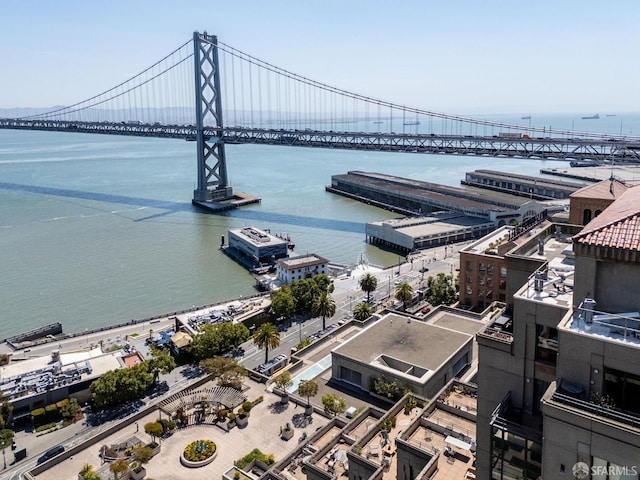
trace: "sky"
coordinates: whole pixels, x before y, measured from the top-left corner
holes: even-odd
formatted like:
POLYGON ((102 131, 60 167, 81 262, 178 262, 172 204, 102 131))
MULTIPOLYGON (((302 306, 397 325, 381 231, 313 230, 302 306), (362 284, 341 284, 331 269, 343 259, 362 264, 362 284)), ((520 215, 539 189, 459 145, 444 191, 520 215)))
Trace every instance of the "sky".
POLYGON ((192 37, 194 31, 206 31, 227 44, 284 69, 345 90, 412 107, 451 114, 553 113, 611 113, 640 111, 640 101, 637 22, 640 17, 639 0, 594 1, 590 0, 543 0, 534 2, 478 0, 267 0, 173 0, 1 0, 0 5, 0 108, 41 107, 72 104, 108 89, 156 62, 192 37))

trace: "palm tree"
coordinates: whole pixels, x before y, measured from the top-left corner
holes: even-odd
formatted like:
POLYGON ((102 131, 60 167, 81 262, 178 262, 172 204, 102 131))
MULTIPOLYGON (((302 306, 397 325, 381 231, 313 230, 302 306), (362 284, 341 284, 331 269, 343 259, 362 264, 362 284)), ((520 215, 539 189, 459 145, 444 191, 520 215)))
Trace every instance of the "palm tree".
POLYGON ((260 348, 265 348, 265 363, 268 363, 268 355, 269 349, 277 348, 280 344, 280 335, 275 326, 270 323, 263 323, 258 329, 254 335, 253 339, 255 344, 260 348))
POLYGON ((373 311, 372 307, 369 303, 361 302, 356 305, 353 310, 353 315, 356 320, 360 321, 364 321, 372 315, 373 311))
POLYGON ((331 298, 327 292, 323 291, 314 301, 312 307, 312 312, 314 316, 322 316, 323 331, 326 327, 325 320, 327 316, 331 317, 335 314, 336 310, 336 306, 335 301, 331 298))
POLYGON ((362 276, 359 282, 360 287, 367 295, 367 304, 370 300, 370 294, 376 290, 378 282, 376 277, 370 273, 366 273, 366 274, 362 276))
POLYGON ((410 284, 406 282, 403 282, 396 286, 395 290, 395 294, 394 298, 399 301, 403 302, 403 311, 406 311, 406 306, 411 300, 413 296, 413 289, 410 284))

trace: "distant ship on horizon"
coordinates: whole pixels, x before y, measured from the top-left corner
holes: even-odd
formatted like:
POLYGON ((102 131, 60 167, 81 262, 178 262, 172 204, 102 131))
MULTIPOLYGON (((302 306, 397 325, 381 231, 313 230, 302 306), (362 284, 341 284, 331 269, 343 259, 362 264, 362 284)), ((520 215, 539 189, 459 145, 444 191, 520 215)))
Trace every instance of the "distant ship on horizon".
POLYGON ((406 125, 420 125, 420 122, 418 121, 407 121, 402 124, 406 125))
POLYGON ((600 118, 599 114, 594 114, 596 115, 588 116, 584 116, 580 118, 584 119, 598 119, 600 118))
POLYGON ((530 120, 531 118, 531 116, 529 115, 525 116, 522 116, 521 119, 526 120, 530 120))

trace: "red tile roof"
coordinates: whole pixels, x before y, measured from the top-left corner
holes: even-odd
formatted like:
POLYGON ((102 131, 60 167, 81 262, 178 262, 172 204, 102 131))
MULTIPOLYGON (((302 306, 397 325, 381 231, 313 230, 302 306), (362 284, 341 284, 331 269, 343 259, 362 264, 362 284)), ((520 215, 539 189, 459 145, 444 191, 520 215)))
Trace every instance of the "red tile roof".
POLYGON ((612 248, 632 250, 640 250, 640 187, 628 189, 616 200, 598 216, 588 223, 580 233, 573 237, 574 242, 586 245, 601 246, 612 248))
POLYGON ((583 187, 570 195, 570 198, 585 198, 608 199, 614 200, 622 195, 630 187, 620 180, 614 178, 613 180, 610 179, 601 181, 597 183, 583 187))

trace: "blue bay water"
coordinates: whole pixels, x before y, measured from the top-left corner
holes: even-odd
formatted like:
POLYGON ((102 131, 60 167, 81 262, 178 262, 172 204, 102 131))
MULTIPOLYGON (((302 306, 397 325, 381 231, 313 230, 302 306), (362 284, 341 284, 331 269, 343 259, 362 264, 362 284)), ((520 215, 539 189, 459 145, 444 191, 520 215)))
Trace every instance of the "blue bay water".
MULTIPOLYGON (((220 240, 231 229, 250 225, 288 234, 295 240, 297 253, 318 253, 334 263, 353 264, 364 254, 374 264, 388 266, 398 262, 398 256, 365 243, 364 223, 395 216, 389 212, 325 192, 332 175, 354 170, 375 171, 457 186, 466 172, 480 168, 535 174, 539 169, 567 165, 563 162, 516 159, 360 152, 288 147, 227 145, 228 172, 234 191, 244 191, 263 198, 260 204, 217 215, 200 212, 190 205, 195 179, 195 144, 172 139, 151 139, 63 133, 0 130, 0 339, 59 320, 68 333, 254 294, 254 277, 219 251, 220 240)), ((619 134, 620 123, 632 133, 640 118, 612 117, 607 133, 619 134)), ((557 117, 545 121, 555 128, 564 128, 557 117)), ((564 123, 577 120, 562 117, 564 123)))

